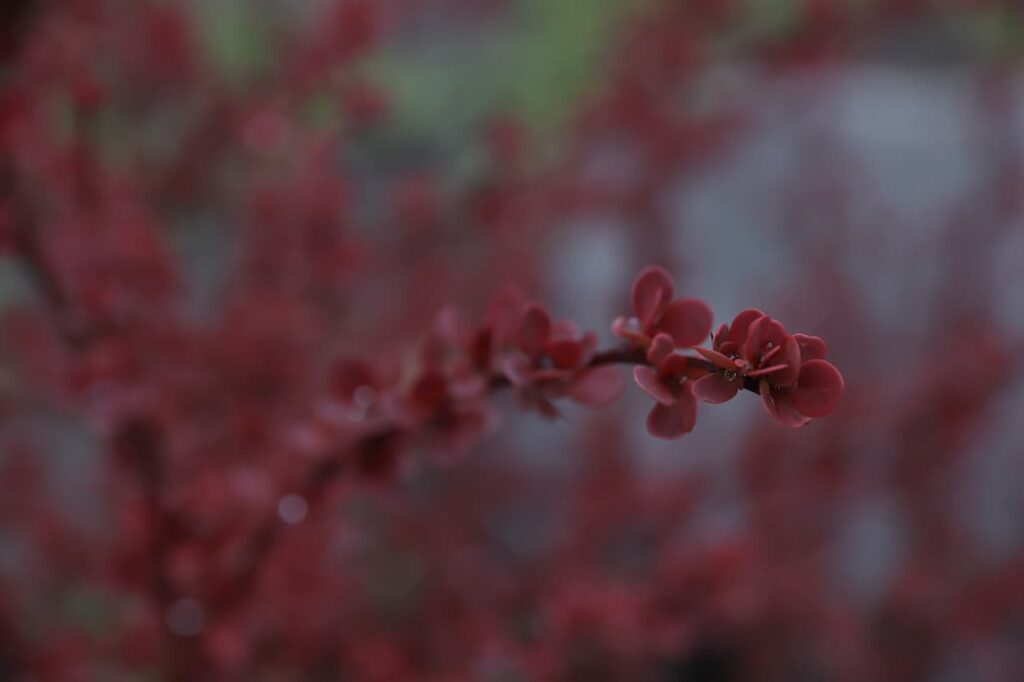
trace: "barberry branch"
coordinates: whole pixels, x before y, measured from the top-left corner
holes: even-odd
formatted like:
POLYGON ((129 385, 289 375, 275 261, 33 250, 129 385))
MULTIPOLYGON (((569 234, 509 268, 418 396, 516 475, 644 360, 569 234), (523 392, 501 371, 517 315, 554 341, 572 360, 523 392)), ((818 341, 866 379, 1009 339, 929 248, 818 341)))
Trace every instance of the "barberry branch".
MULTIPOLYGON (((364 435, 346 447, 336 449, 313 466, 302 480, 298 492, 312 512, 317 509, 326 492, 340 477, 359 468, 352 465, 357 461, 388 457, 399 439, 416 440, 397 425, 388 425, 376 429, 364 435)), ((275 512, 268 515, 250 536, 234 562, 237 572, 227 578, 211 606, 215 611, 223 613, 238 605, 259 577, 268 557, 272 554, 288 524, 275 512)), ((643 348, 624 346, 596 352, 588 363, 579 371, 614 365, 653 366, 643 348)), ((506 374, 493 374, 488 383, 489 392, 494 393, 514 387, 506 374)), ((717 370, 712 363, 701 358, 687 357, 687 363, 709 373, 717 370)), ((759 388, 756 379, 745 378, 742 388, 758 394, 759 388)), ((428 425, 433 424, 447 406, 441 405, 434 415, 427 416, 422 423, 428 425)))
MULTIPOLYGON (((825 359, 825 343, 816 337, 787 333, 781 324, 757 310, 746 310, 711 335, 712 313, 704 302, 689 298, 673 298, 674 283, 666 271, 652 266, 640 273, 633 285, 633 317, 616 319, 611 330, 626 342, 622 346, 598 351, 595 333, 580 334, 569 321, 553 321, 545 308, 537 303, 524 305, 502 320, 488 320, 464 338, 438 333, 424 351, 418 376, 406 387, 376 381, 366 363, 357 363, 344 373, 335 397, 373 417, 366 432, 326 454, 299 481, 297 493, 310 510, 320 509, 331 486, 346 474, 365 475, 390 471, 403 449, 441 434, 482 433, 487 399, 501 390, 514 390, 522 403, 550 416, 558 413, 552 401, 566 397, 594 408, 608 403, 621 386, 621 374, 603 371, 617 365, 632 365, 634 381, 656 401, 646 420, 651 435, 674 439, 694 429, 698 400, 720 404, 743 390, 759 394, 771 416, 786 426, 800 426, 833 410, 842 392, 842 377, 825 359), (711 337, 711 348, 700 346, 711 337)), ((208 617, 226 614, 245 601, 281 540, 286 522, 274 508, 242 541, 218 584, 207 595, 208 617)), ((165 610, 173 598, 160 564, 167 555, 166 525, 173 522, 160 506, 159 456, 155 447, 140 447, 136 428, 127 442, 129 451, 145 451, 129 459, 136 468, 158 530, 152 551, 154 589, 157 604, 165 610)), ((54 312, 63 312, 69 303, 28 230, 21 253, 54 312)))

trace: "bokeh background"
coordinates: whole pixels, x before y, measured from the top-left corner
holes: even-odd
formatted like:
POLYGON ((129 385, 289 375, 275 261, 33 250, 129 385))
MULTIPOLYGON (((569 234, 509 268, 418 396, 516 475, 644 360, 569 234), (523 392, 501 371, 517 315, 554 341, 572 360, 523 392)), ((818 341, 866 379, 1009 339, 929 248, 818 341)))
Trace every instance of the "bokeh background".
POLYGON ((1024 334, 1024 90, 1020 72, 1024 21, 1016 2, 906 0, 134 0, 6 0, 0 25, 0 680, 332 680, 1015 681, 1024 679, 1024 387, 1020 359, 1024 334), (696 430, 677 442, 656 441, 643 427, 649 399, 632 386, 600 412, 566 405, 561 419, 547 420, 500 394, 476 428, 452 441, 427 434, 352 451, 367 428, 340 384, 354 357, 370 369, 357 408, 404 387, 422 362, 424 340, 459 314, 479 321, 503 295, 538 300, 614 345, 607 326, 628 308, 631 278, 649 262, 669 268, 680 292, 709 301, 719 323, 757 306, 795 330, 823 336, 848 388, 838 412, 792 432, 769 421, 753 395, 701 409, 696 430))

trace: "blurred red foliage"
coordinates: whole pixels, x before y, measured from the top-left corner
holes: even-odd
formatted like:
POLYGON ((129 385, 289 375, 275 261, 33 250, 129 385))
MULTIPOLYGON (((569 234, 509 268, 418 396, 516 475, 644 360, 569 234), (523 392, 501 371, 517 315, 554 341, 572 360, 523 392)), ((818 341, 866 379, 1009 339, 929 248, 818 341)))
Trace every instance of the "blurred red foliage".
MULTIPOLYGON (((480 166, 470 183, 448 181, 444 150, 388 152, 389 92, 359 69, 359 58, 415 32, 417 20, 441 9, 473 25, 510 10, 506 2, 325 0, 274 35, 280 60, 248 81, 231 81, 208 62, 192 5, 155 1, 8 2, 0 18, 0 257, 16 266, 30 293, 3 311, 0 384, 0 679, 37 680, 813 680, 1017 679, 1023 668, 1024 544, 993 557, 951 506, 965 463, 1019 369, 1019 340, 998 321, 991 291, 935 293, 942 311, 917 338, 889 339, 869 322, 834 254, 860 249, 854 229, 829 235, 841 244, 815 254, 794 319, 818 320, 851 384, 825 358, 825 344, 750 308, 712 333, 712 309, 697 298, 679 298, 667 269, 644 268, 632 286, 632 314, 611 326, 624 345, 607 347, 523 294, 531 290, 555 309, 567 298, 544 282, 560 238, 586 217, 612 216, 628 224, 629 268, 672 260, 674 234, 663 204, 686 175, 728 154, 755 116, 742 98, 691 111, 680 100, 714 70, 717 40, 738 25, 742 2, 654 2, 617 25, 600 85, 566 121, 555 160, 531 164, 530 134, 510 112, 493 115, 469 137, 480 166), (633 365, 635 382, 656 401, 646 421, 649 433, 671 439, 695 430, 697 402, 723 403, 745 389, 758 394, 771 418, 730 427, 732 441, 685 440, 718 449, 727 482, 711 465, 645 472, 629 404, 575 419, 573 431, 489 438, 509 410, 498 395, 509 388, 521 405, 555 417, 562 402, 602 408, 618 396, 623 364, 633 365), (840 571, 850 518, 883 504, 894 507, 901 541, 874 596, 856 596, 840 571), (332 124, 313 125, 310 110, 326 100, 332 124), (911 347, 879 372, 878 356, 911 347), (829 415, 801 432, 778 429, 829 415), (533 457, 563 460, 553 474, 533 457)), ((795 1, 789 30, 753 39, 744 56, 768 77, 824 77, 871 40, 937 10, 929 2, 841 3, 795 1)), ((953 221, 929 246, 935 259, 979 253, 1015 228, 1020 169, 1008 153, 975 199, 988 219, 953 221)), ((856 181, 809 169, 797 184, 791 229, 799 243, 815 199, 841 224, 856 181)), ((997 63, 985 84, 991 124, 1008 126, 1005 66, 997 63)), ((826 166, 834 152, 815 145, 826 166)))

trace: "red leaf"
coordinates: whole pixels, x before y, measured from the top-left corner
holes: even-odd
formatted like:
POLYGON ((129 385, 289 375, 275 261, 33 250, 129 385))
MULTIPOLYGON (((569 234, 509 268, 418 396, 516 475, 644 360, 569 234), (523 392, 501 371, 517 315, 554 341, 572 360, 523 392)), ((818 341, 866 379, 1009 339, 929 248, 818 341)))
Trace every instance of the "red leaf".
POLYGON ((640 322, 641 329, 645 329, 655 318, 660 310, 671 299, 674 289, 674 285, 671 275, 663 268, 656 266, 647 266, 637 277, 634 282, 632 292, 632 300, 634 313, 640 322))
POLYGON ((706 340, 710 332, 713 320, 712 312, 706 303, 697 299, 687 298, 680 298, 669 302, 665 307, 658 325, 659 329, 666 332, 672 336, 679 347, 695 347, 706 340))
POLYGON ((670 439, 677 438, 691 431, 695 425, 696 417, 696 402, 691 392, 686 391, 675 404, 669 406, 659 403, 655 403, 648 416, 646 425, 650 434, 659 438, 670 439))
POLYGON ((540 353, 547 343, 551 329, 551 321, 550 316, 543 306, 536 303, 531 303, 525 308, 520 319, 517 338, 518 345, 523 352, 530 356, 534 356, 540 353))
POLYGON ((658 402, 667 405, 673 404, 676 400, 670 389, 662 382, 658 372, 651 368, 643 365, 639 365, 633 368, 633 374, 634 380, 639 387, 658 402))
POLYGON ((827 350, 825 342, 820 337, 797 333, 792 335, 796 341, 800 349, 801 355, 801 361, 806 362, 816 359, 825 359, 827 355, 827 350))
POLYGON ((568 395, 578 402, 586 406, 596 408, 604 407, 618 397, 624 385, 623 375, 619 368, 611 366, 604 366, 591 369, 585 371, 570 384, 568 391, 568 395))
POLYGON ((798 385, 792 396, 793 405, 804 415, 810 417, 821 417, 832 413, 838 404, 844 390, 844 381, 840 372, 830 363, 824 360, 816 359, 804 364, 800 372, 798 385))
POLYGON ((728 381, 721 375, 717 373, 711 373, 694 382, 693 387, 693 392, 696 398, 705 402, 713 404, 723 403, 731 399, 737 394, 739 387, 737 383, 728 381))

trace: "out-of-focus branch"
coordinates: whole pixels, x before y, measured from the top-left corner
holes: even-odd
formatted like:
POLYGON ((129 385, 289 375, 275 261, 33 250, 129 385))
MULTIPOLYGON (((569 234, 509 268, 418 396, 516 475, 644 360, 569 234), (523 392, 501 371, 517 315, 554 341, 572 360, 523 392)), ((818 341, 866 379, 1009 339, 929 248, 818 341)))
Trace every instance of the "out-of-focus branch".
POLYGON ((57 276, 49 262, 41 241, 31 212, 26 205, 25 199, 18 189, 14 170, 7 163, 0 167, 0 200, 5 198, 12 212, 14 245, 16 253, 33 283, 47 304, 55 311, 61 311, 66 307, 67 298, 57 276))
MULTIPOLYGON (((225 581, 211 605, 215 611, 226 611, 239 604, 258 578, 268 557, 272 552, 285 529, 285 523, 274 510, 254 531, 245 547, 237 556, 238 572, 225 581)), ((317 505, 326 491, 341 475, 350 470, 350 465, 359 453, 378 452, 394 446, 394 441, 403 435, 398 426, 385 426, 362 437, 322 459, 307 474, 298 491, 312 511, 317 505)), ((622 347, 596 353, 585 369, 611 365, 650 365, 642 348, 622 347)), ((490 392, 496 392, 512 386, 505 375, 494 375, 488 383, 490 392)), ((717 370, 713 364, 701 358, 688 357, 689 363, 712 372, 717 370)), ((759 393, 757 380, 745 377, 743 389, 759 393)))

